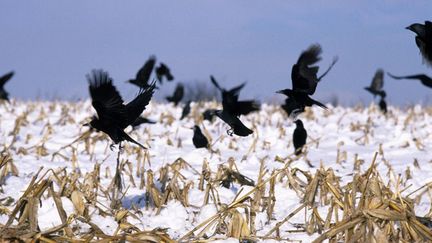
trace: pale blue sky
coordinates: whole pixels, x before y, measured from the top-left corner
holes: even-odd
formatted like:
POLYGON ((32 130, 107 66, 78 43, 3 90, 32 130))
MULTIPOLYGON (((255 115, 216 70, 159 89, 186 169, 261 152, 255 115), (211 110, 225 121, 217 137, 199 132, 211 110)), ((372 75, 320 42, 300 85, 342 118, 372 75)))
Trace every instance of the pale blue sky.
MULTIPOLYGON (((94 68, 102 68, 108 71, 127 100, 136 93, 136 88, 123 82, 132 77, 150 55, 155 54, 159 60, 169 65, 177 81, 199 80, 208 81, 211 73, 226 87, 245 81, 249 81, 240 97, 252 97, 261 99, 284 98, 273 93, 277 90, 291 87, 291 68, 301 51, 314 43, 320 43, 323 48, 322 70, 327 67, 335 55, 339 55, 339 61, 331 72, 319 85, 314 98, 325 100, 335 93, 343 103, 371 102, 372 97, 362 88, 368 85, 377 68, 382 68, 397 75, 424 73, 432 76, 432 69, 423 64, 414 40, 415 34, 405 29, 409 24, 432 19, 432 0, 338 1, 327 0, 313 1, 265 1, 249 0, 239 1, 229 0, 207 1, 202 0, 162 1, 121 1, 105 0, 85 1, 43 0, 36 1, 2 0, 0 4, 0 75, 14 69, 17 74, 6 87, 13 97, 31 99, 37 97, 88 98, 88 91, 85 74, 94 68)), ((432 103, 432 90, 414 81, 394 80, 386 76, 385 83, 389 102, 399 104, 425 102, 432 103)), ((159 97, 170 92, 174 85, 169 85, 159 90, 159 97)))

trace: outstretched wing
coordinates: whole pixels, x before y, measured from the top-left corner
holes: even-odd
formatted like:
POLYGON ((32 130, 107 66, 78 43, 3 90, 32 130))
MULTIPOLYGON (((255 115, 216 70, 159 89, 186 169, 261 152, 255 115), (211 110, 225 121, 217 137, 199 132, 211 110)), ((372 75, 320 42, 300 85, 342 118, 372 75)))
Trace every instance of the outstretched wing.
POLYGON ((301 76, 309 80, 316 81, 318 80, 317 75, 319 67, 317 66, 309 66, 316 63, 321 60, 320 53, 321 55, 322 51, 320 44, 315 44, 311 46, 305 51, 303 52, 302 53, 299 58, 297 63, 300 67, 299 71, 301 76))
POLYGON ((0 88, 3 87, 6 82, 11 79, 14 74, 14 72, 12 71, 0 77, 0 88))
POLYGON ((222 92, 224 91, 224 89, 220 87, 218 83, 215 78, 211 75, 210 76, 211 81, 218 90, 222 92))
POLYGON ((136 79, 139 83, 141 87, 143 87, 147 85, 150 77, 156 62, 156 58, 155 56, 151 56, 146 62, 143 66, 138 72, 136 76, 136 79))
POLYGON ((243 88, 246 84, 246 82, 243 83, 233 88, 228 91, 231 96, 236 97, 238 98, 239 94, 239 93, 243 88))
POLYGON ((109 76, 108 73, 102 70, 94 70, 86 76, 89 83, 89 89, 92 100, 92 104, 97 112, 99 119, 103 121, 108 121, 118 125, 124 122, 126 115, 124 109, 123 101, 119 93, 113 85, 112 80, 109 76))
POLYGON ((317 75, 319 68, 318 66, 310 66, 321 60, 320 54, 322 53, 321 45, 317 44, 313 44, 315 45, 310 46, 307 50, 302 52, 297 62, 292 69, 292 83, 293 89, 299 91, 307 93, 311 95, 315 92, 317 84, 319 80, 317 75))
POLYGON ((140 90, 140 92, 137 97, 126 105, 127 118, 123 124, 122 125, 123 128, 125 128, 129 125, 133 123, 141 114, 149 103, 151 99, 154 92, 155 87, 155 82, 153 82, 148 88, 140 90))
POLYGON ((328 73, 333 67, 337 62, 339 58, 337 57, 339 56, 335 56, 333 59, 332 63, 330 65, 326 71, 318 78, 318 82, 324 77, 328 74, 328 73))
POLYGON ((375 74, 372 81, 371 86, 371 88, 375 90, 376 91, 382 90, 384 84, 383 80, 384 76, 384 71, 382 69, 378 69, 375 74))
POLYGON ((432 88, 432 78, 424 74, 411 75, 407 76, 399 76, 391 75, 393 74, 387 72, 387 74, 391 77, 395 79, 412 79, 419 80, 426 86, 432 88))

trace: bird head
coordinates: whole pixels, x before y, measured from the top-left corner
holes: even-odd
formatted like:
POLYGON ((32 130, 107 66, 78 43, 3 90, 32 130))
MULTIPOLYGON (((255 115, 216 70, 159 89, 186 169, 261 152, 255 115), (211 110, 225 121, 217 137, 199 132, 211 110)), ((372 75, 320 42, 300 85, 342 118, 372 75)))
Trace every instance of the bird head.
POLYGON ((295 122, 297 127, 298 127, 302 128, 303 126, 303 122, 299 119, 298 118, 295 122))
POLYGON ((288 89, 286 89, 282 90, 276 91, 276 93, 283 94, 287 96, 289 96, 290 93, 291 95, 292 90, 288 89))
POLYGON ((98 128, 97 130, 98 124, 97 125, 98 121, 96 118, 96 117, 92 117, 94 118, 89 122, 82 125, 88 127, 92 130, 95 129, 98 131, 100 130, 98 128))
POLYGON ((414 32, 415 33, 419 35, 423 35, 425 34, 424 31, 425 33, 424 27, 423 25, 418 23, 415 23, 405 28, 407 29, 414 32))

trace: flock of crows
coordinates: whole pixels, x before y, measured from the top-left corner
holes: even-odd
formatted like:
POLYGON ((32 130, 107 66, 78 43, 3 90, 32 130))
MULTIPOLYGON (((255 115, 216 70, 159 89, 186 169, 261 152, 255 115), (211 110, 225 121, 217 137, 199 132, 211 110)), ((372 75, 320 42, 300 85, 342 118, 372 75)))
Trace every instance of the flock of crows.
MULTIPOLYGON (((139 87, 139 93, 132 101, 126 104, 113 84, 112 79, 106 71, 100 70, 93 70, 87 77, 92 104, 97 113, 87 125, 92 129, 106 133, 112 140, 116 144, 121 148, 121 141, 129 141, 145 149, 143 145, 131 138, 124 130, 128 126, 136 127, 143 123, 156 123, 140 115, 149 103, 157 87, 155 81, 150 82, 151 74, 155 72, 157 81, 162 84, 164 80, 170 81, 175 80, 169 69, 163 62, 156 68, 156 58, 152 55, 137 73, 135 78, 127 81, 139 87)), ((328 109, 325 105, 311 97, 315 92, 318 84, 334 66, 339 58, 335 57, 329 67, 322 75, 318 76, 319 67, 315 64, 320 61, 322 50, 319 44, 314 44, 301 53, 291 72, 292 88, 281 90, 276 92, 287 96, 281 107, 291 117, 295 119, 296 127, 293 134, 293 142, 296 156, 302 153, 302 148, 306 142, 307 134, 302 121, 295 118, 308 107, 315 105, 328 109)), ((241 84, 231 89, 222 88, 214 77, 210 76, 211 83, 220 91, 222 98, 222 110, 210 109, 203 111, 203 118, 210 121, 216 116, 229 125, 228 135, 248 136, 254 132, 244 125, 239 118, 252 112, 260 110, 260 103, 254 100, 239 100, 239 93, 246 83, 241 84)), ((432 22, 426 20, 425 24, 415 23, 406 28, 416 34, 415 41, 426 64, 432 67, 432 22)), ((375 96, 380 96, 379 106, 383 112, 387 112, 387 106, 385 101, 386 93, 383 89, 384 70, 378 69, 373 78, 371 85, 365 89, 375 96)), ((194 126, 193 144, 198 148, 209 147, 208 141, 201 131, 199 125, 194 126)), ((432 79, 424 74, 401 76, 396 76, 388 73, 389 76, 395 79, 416 79, 426 86, 432 89, 432 79)), ((184 85, 178 83, 172 96, 165 97, 168 101, 178 105, 184 96, 184 85)), ((15 73, 10 72, 0 78, 0 99, 8 100, 8 94, 4 89, 4 85, 15 73)), ((183 109, 181 120, 189 114, 191 101, 187 101, 183 109)))

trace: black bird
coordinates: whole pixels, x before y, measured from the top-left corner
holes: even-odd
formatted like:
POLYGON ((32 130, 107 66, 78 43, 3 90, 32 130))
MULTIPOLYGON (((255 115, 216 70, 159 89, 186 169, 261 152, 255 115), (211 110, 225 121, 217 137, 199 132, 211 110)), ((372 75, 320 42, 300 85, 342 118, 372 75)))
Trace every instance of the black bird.
POLYGON ((178 83, 172 96, 168 96, 167 95, 166 100, 170 102, 174 102, 174 105, 177 106, 177 105, 182 99, 184 95, 184 86, 180 83, 178 83))
POLYGON ((135 79, 131 79, 127 81, 129 82, 136 85, 141 88, 145 89, 151 86, 148 83, 152 72, 154 68, 156 62, 156 58, 155 56, 151 56, 146 62, 143 66, 137 73, 135 79))
POLYGON ((294 113, 298 113, 304 111, 305 106, 317 105, 323 108, 327 108, 325 105, 313 99, 309 95, 314 95, 318 83, 322 78, 326 76, 338 60, 339 58, 335 57, 327 70, 319 77, 317 75, 319 68, 318 66, 311 66, 321 60, 320 54, 323 53, 320 44, 316 44, 310 46, 307 50, 302 52, 296 64, 293 65, 291 74, 292 84, 292 89, 285 89, 276 92, 288 96, 283 107, 287 111, 291 111, 288 113, 290 116, 294 113))
POLYGON ((180 120, 184 119, 190 112, 191 110, 191 105, 190 107, 191 101, 188 101, 185 105, 182 111, 182 114, 180 120))
POLYGON ((432 22, 428 21, 425 21, 425 24, 415 23, 405 28, 412 31, 417 35, 415 39, 417 45, 424 59, 429 66, 432 66, 432 22))
POLYGON ((204 120, 209 120, 207 121, 212 122, 214 118, 216 110, 214 109, 209 109, 205 110, 202 114, 204 120))
POLYGON ((307 50, 302 52, 296 64, 293 65, 291 74, 292 84, 293 90, 306 93, 309 95, 313 95, 315 92, 318 83, 322 78, 326 76, 331 69, 338 60, 338 58, 334 57, 333 61, 327 70, 319 77, 317 75, 319 68, 318 66, 310 66, 315 64, 321 60, 320 56, 322 52, 322 48, 319 44, 315 44, 310 46, 307 50))
POLYGON ((140 116, 131 124, 131 125, 133 129, 135 129, 141 125, 142 124, 155 124, 156 122, 156 121, 151 120, 147 118, 140 116))
POLYGON ((205 137, 201 130, 199 126, 195 125, 193 128, 194 134, 192 139, 193 143, 196 148, 207 148, 209 145, 208 139, 205 137))
POLYGON ((383 90, 384 80, 384 72, 382 69, 378 69, 375 74, 369 87, 367 87, 363 88, 375 96, 374 97, 375 99, 376 95, 378 95, 382 97, 385 97, 386 95, 385 91, 383 90))
POLYGON ((168 81, 172 81, 174 78, 170 71, 170 70, 165 64, 161 62, 159 66, 159 67, 156 68, 156 73, 157 79, 158 79, 160 83, 162 83, 164 76, 168 81))
POLYGON ((9 101, 9 95, 7 91, 4 88, 5 83, 7 82, 13 77, 14 73, 13 71, 10 72, 0 77, 0 100, 4 100, 9 101))
POLYGON ((387 113, 387 105, 385 101, 384 97, 381 97, 379 104, 379 107, 381 111, 385 114, 387 113))
POLYGON ((252 112, 260 110, 260 105, 256 100, 251 100, 239 101, 239 94, 241 89, 245 86, 245 82, 229 90, 223 89, 212 75, 210 77, 211 81, 215 86, 221 93, 222 97, 222 105, 224 110, 236 116, 246 115, 252 112))
POLYGON ((119 93, 112 83, 112 79, 109 77, 108 73, 102 70, 93 70, 92 73, 87 75, 87 79, 89 83, 89 89, 92 100, 92 105, 97 113, 97 118, 95 115, 92 120, 88 125, 98 131, 101 131, 107 134, 113 141, 116 144, 120 143, 125 140, 129 141, 145 149, 145 147, 133 139, 123 131, 126 127, 134 123, 148 104, 154 92, 155 84, 151 84, 147 89, 141 89, 137 97, 129 103, 125 105, 119 93))
MULTIPOLYGON (((299 114, 303 112, 304 112, 304 106, 299 105, 294 99, 286 98, 284 102, 281 106, 282 109, 290 116, 295 117, 299 114)), ((277 93, 281 93, 281 91, 277 91, 277 93)))
POLYGON ((224 110, 217 110, 216 112, 215 110, 216 117, 217 116, 221 119, 231 127, 231 129, 227 131, 228 136, 229 134, 231 137, 233 133, 239 136, 247 136, 253 133, 253 131, 248 128, 240 121, 238 117, 224 110))
POLYGON ((305 129, 301 120, 299 119, 295 121, 296 125, 296 127, 293 133, 293 142, 295 150, 295 155, 300 155, 302 151, 303 146, 306 144, 307 135, 307 131, 305 129))
POLYGON ((432 88, 432 78, 424 74, 411 75, 407 76, 399 76, 391 75, 393 74, 387 72, 387 74, 391 77, 395 79, 415 79, 420 80, 421 83, 426 86, 430 88, 432 88))
POLYGON ((286 99, 285 105, 292 107, 299 110, 304 111, 305 106, 308 106, 317 105, 325 109, 328 109, 325 105, 320 102, 313 99, 306 93, 302 92, 298 92, 294 90, 289 89, 285 89, 275 92, 288 96, 288 99, 286 99))

